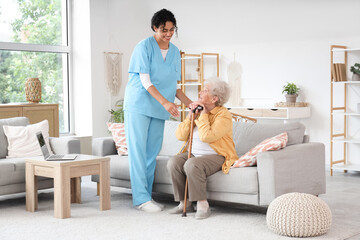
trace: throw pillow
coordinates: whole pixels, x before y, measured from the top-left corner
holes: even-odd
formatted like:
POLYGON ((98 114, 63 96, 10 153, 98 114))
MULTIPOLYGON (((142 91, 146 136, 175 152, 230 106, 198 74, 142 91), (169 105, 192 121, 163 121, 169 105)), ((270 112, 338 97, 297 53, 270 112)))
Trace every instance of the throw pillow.
POLYGON ((23 157, 38 156, 42 155, 42 153, 36 135, 37 132, 41 131, 44 137, 47 146, 49 150, 50 154, 53 154, 50 147, 49 140, 49 125, 47 120, 34 124, 25 126, 6 126, 8 125, 3 126, 4 132, 7 138, 8 142, 8 153, 7 158, 18 157, 23 157))
POLYGON ((112 134, 113 139, 115 143, 116 148, 119 155, 127 155, 128 153, 126 141, 125 132, 125 124, 123 123, 113 123, 109 122, 107 123, 108 129, 112 134))
POLYGON ((251 149, 237 160, 232 167, 234 168, 239 167, 244 167, 256 165, 257 163, 256 155, 260 152, 262 152, 274 150, 278 150, 283 148, 287 145, 288 137, 287 132, 285 132, 271 138, 266 139, 256 146, 251 149))

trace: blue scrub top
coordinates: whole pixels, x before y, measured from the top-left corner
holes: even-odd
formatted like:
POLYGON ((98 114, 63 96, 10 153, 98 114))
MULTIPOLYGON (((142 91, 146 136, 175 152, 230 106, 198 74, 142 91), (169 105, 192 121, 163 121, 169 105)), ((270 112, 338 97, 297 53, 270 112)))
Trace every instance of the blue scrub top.
POLYGON ((138 43, 133 52, 131 57, 128 71, 129 73, 129 80, 125 91, 124 108, 126 111, 133 112, 156 118, 165 120, 169 119, 170 114, 165 109, 143 86, 140 79, 140 73, 149 74, 151 82, 164 97, 170 102, 174 102, 177 88, 177 81, 181 79, 181 61, 179 49, 174 45, 171 42, 164 62, 160 48, 154 37, 149 37, 138 43))

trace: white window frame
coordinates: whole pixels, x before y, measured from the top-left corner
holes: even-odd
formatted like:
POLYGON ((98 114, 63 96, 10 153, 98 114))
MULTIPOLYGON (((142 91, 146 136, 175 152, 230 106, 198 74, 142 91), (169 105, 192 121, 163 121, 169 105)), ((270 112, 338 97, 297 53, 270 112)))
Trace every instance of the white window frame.
POLYGON ((39 52, 58 53, 67 54, 67 64, 63 64, 63 77, 66 77, 67 81, 65 81, 63 89, 64 93, 68 98, 64 97, 64 106, 67 106, 68 111, 64 113, 64 120, 65 128, 70 132, 63 133, 62 135, 72 134, 74 132, 72 115, 70 100, 71 96, 70 92, 71 72, 71 25, 71 5, 70 0, 65 0, 66 18, 67 19, 63 19, 62 25, 63 29, 65 27, 67 32, 65 40, 66 45, 48 45, 40 44, 24 43, 4 42, 0 42, 0 50, 9 51, 18 51, 39 52))

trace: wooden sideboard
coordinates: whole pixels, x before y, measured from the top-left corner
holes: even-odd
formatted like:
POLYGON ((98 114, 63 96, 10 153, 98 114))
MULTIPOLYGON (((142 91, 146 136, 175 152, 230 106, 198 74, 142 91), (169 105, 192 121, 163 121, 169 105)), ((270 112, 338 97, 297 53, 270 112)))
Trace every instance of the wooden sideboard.
POLYGON ((285 120, 296 119, 309 118, 311 115, 310 107, 285 107, 265 108, 261 108, 239 107, 227 107, 231 109, 230 110, 230 111, 241 115, 250 117, 258 119, 276 119, 285 120))
POLYGON ((52 104, 38 103, 40 104, 32 103, 19 103, 17 104, 0 104, 0 119, 6 118, 19 117, 24 116, 28 118, 31 124, 37 123, 44 120, 48 120, 49 124, 49 135, 52 137, 59 137, 59 108, 58 104, 52 104))

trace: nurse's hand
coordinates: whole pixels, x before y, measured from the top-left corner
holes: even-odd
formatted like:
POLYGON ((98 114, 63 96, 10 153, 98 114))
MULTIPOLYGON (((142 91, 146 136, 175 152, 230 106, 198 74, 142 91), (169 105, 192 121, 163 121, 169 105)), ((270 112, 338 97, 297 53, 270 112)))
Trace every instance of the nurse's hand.
POLYGON ((173 103, 168 101, 169 102, 164 103, 163 106, 171 115, 175 117, 179 117, 179 110, 178 112, 176 104, 173 103))

